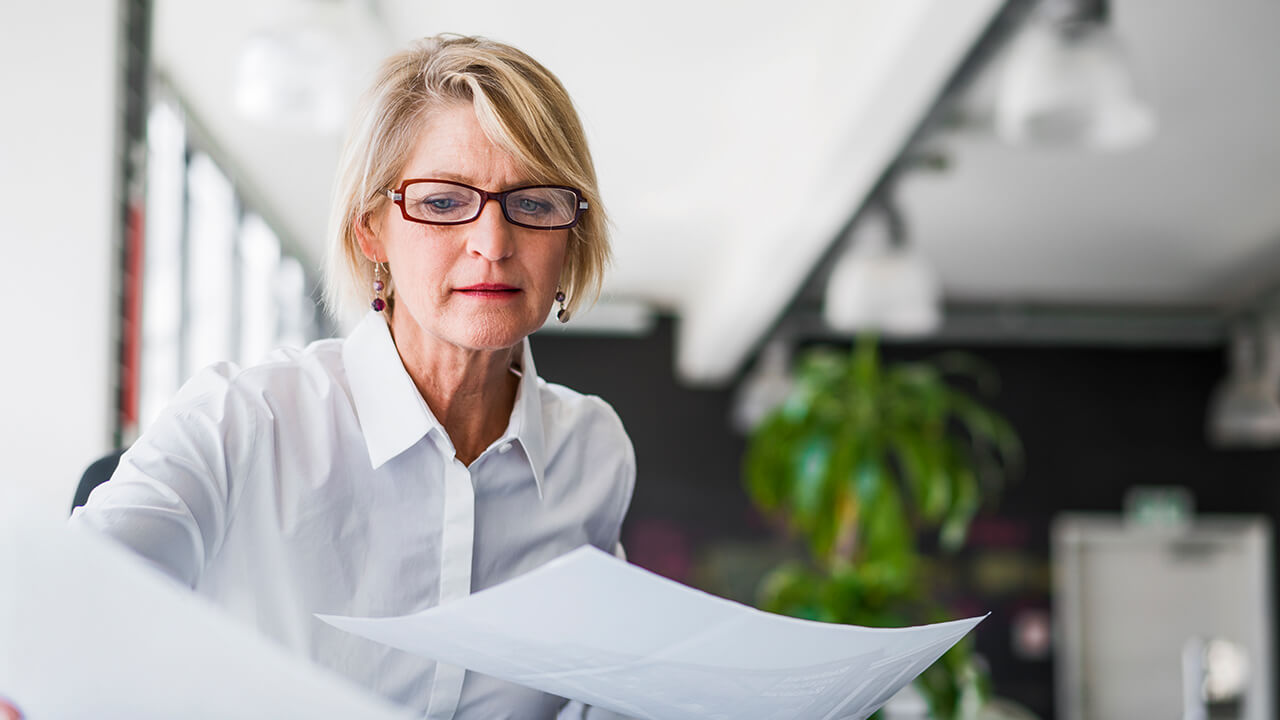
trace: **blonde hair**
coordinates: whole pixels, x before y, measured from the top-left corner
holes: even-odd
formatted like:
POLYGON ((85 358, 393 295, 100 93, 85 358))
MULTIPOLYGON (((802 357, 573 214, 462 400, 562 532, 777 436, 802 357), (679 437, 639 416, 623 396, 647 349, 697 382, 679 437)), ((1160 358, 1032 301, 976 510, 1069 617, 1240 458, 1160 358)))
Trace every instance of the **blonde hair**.
MULTIPOLYGON (((577 187, 590 206, 570 232, 561 283, 569 313, 598 297, 610 255, 607 222, 583 128, 565 88, 554 75, 530 56, 509 45, 478 37, 439 35, 425 38, 386 60, 363 98, 340 160, 329 225, 328 249, 324 271, 324 297, 331 315, 339 319, 368 305, 374 265, 360 250, 356 230, 390 201, 382 191, 399 183, 401 171, 432 111, 459 102, 470 103, 487 138, 513 157, 532 182, 577 187)), ((389 281, 384 295, 391 301, 394 285, 389 281)))

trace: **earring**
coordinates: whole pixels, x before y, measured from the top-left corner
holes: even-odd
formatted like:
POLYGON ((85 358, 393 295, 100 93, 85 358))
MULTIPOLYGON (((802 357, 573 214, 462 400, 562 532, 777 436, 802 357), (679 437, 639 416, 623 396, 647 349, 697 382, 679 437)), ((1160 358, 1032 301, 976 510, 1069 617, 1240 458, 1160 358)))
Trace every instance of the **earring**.
POLYGON ((560 308, 557 313, 557 318, 559 322, 566 323, 570 320, 570 315, 565 306, 566 294, 558 288, 555 295, 555 301, 560 304, 560 308))
POLYGON ((374 295, 371 305, 372 309, 377 312, 381 312, 387 307, 382 295, 385 285, 381 276, 383 263, 375 262, 373 287, 374 295))

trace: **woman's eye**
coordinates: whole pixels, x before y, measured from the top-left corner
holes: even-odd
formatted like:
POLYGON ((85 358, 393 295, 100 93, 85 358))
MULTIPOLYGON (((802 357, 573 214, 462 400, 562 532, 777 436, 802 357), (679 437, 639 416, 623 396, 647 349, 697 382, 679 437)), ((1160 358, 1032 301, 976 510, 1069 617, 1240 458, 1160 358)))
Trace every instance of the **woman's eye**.
POLYGON ((437 210, 447 210, 457 206, 459 203, 450 198, 424 198, 423 204, 437 210))
POLYGON ((544 213, 549 210, 549 206, 545 203, 538 202, 529 198, 520 198, 518 201, 518 210, 522 213, 531 215, 544 213))
POLYGON ((452 218, 465 211, 469 206, 467 199, 448 194, 425 195, 415 203, 418 209, 417 214, 444 218, 452 218))

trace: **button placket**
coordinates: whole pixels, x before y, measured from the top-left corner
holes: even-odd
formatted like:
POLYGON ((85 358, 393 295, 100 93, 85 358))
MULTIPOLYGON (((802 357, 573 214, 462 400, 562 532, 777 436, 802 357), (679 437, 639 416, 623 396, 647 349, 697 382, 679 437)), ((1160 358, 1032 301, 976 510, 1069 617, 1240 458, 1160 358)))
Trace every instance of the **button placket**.
MULTIPOLYGON (((465 597, 470 594, 475 524, 475 498, 470 471, 443 443, 437 442, 444 458, 444 498, 440 569, 439 604, 465 597)), ((457 708, 465 672, 463 668, 442 663, 437 664, 427 716, 432 720, 452 718, 457 708)))

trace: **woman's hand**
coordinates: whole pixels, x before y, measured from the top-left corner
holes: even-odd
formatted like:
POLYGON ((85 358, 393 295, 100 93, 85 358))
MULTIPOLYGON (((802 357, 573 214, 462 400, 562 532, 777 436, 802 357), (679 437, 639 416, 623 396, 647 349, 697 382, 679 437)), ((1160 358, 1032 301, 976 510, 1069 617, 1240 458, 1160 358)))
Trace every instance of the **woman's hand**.
POLYGON ((2 696, 0 696, 0 720, 22 720, 23 716, 19 710, 2 696))

